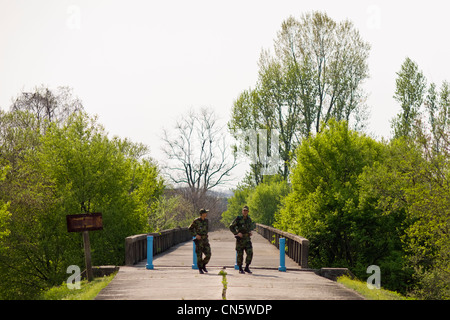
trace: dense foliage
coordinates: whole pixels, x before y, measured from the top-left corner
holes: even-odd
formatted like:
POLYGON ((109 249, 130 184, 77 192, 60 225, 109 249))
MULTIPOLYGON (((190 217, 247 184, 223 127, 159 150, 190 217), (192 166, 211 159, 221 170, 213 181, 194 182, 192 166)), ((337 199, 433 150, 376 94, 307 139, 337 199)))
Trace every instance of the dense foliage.
POLYGON ((396 281, 395 276, 402 278, 400 283, 404 282, 402 270, 403 266, 401 236, 404 228, 405 212, 400 210, 388 214, 377 208, 377 199, 371 191, 367 170, 386 162, 387 156, 387 145, 349 129, 346 122, 331 121, 321 133, 304 141, 297 151, 297 163, 292 174, 292 191, 284 201, 284 206, 277 216, 275 226, 281 229, 304 236, 310 240, 310 267, 348 267, 358 276, 362 278, 366 275, 366 268, 370 265, 379 265, 383 273, 384 286, 396 281))
MULTIPOLYGON (((335 116, 323 121, 320 129, 313 133, 307 128, 302 128, 308 132, 298 144, 289 160, 289 176, 283 175, 280 181, 267 176, 258 177, 257 162, 251 165, 249 174, 236 190, 223 217, 224 223, 239 212, 242 205, 249 205, 255 220, 310 239, 309 264, 311 268, 330 267, 347 267, 362 280, 368 279, 367 268, 371 265, 380 266, 382 286, 423 299, 450 299, 450 156, 450 84, 444 80, 439 90, 433 82, 428 86, 425 77, 415 62, 407 57, 397 74, 394 98, 400 105, 400 112, 392 121, 393 139, 378 141, 360 132, 352 130, 347 119, 335 116)), ((234 106, 245 106, 238 110, 239 119, 253 119, 255 113, 248 101, 266 108, 271 106, 264 103, 253 93, 241 96, 234 106)), ((251 122, 241 124, 253 128, 251 122)), ((280 145, 280 155, 284 152, 280 145)))
POLYGON ((243 205, 248 204, 256 221, 308 238, 310 242, 309 264, 311 268, 330 267, 348 267, 359 279, 367 279, 367 267, 374 264, 380 267, 383 287, 427 299, 448 299, 450 278, 449 260, 450 183, 448 131, 440 136, 440 150, 435 149, 436 144, 431 135, 427 135, 424 128, 416 125, 415 140, 405 137, 379 142, 363 134, 349 129, 347 122, 331 120, 319 133, 304 140, 297 150, 295 160, 290 177, 290 187, 282 178, 266 177, 265 182, 256 186, 248 183, 241 184, 230 199, 228 209, 223 215, 223 222, 227 222, 240 212, 243 205))
POLYGON ((407 139, 402 138, 393 141, 386 146, 386 156, 384 161, 367 169, 361 179, 362 192, 364 196, 364 202, 371 207, 373 212, 379 212, 383 217, 394 216, 393 224, 400 233, 382 235, 388 237, 395 237, 397 242, 401 239, 402 249, 392 261, 392 266, 396 260, 404 265, 403 271, 393 269, 388 274, 385 281, 393 288, 399 290, 407 288, 417 297, 428 299, 449 299, 450 267, 449 247, 450 241, 450 171, 447 154, 434 155, 430 158, 424 154, 424 145, 413 143, 407 139), (404 270, 410 277, 402 279, 405 274, 404 270))
POLYGON ((235 217, 241 214, 242 208, 245 204, 249 207, 249 211, 253 221, 267 225, 272 225, 274 221, 274 215, 279 208, 282 199, 287 196, 290 190, 288 183, 280 176, 276 175, 274 176, 266 177, 265 182, 253 187, 245 183, 239 186, 235 191, 234 196, 229 199, 227 210, 222 215, 222 223, 228 226, 235 217))
POLYGON ((68 277, 66 270, 69 265, 77 265, 84 269, 84 258, 81 233, 67 233, 65 215, 70 214, 101 212, 103 216, 103 231, 90 232, 93 265, 124 264, 124 238, 130 235, 151 231, 157 228, 151 218, 157 208, 155 204, 162 193, 164 187, 156 166, 151 159, 142 156, 147 152, 145 146, 115 137, 111 139, 96 119, 83 112, 74 112, 63 121, 38 120, 36 116, 28 111, 17 110, 0 114, 1 133, 0 137, 1 143, 0 218, 0 299, 34 298, 43 288, 62 283, 68 277))
POLYGON ((297 147, 303 138, 320 131, 321 122, 327 122, 331 119, 346 120, 359 128, 364 126, 366 115, 365 95, 362 86, 368 75, 368 66, 367 62, 371 46, 363 39, 351 21, 347 20, 336 22, 325 13, 319 12, 304 13, 299 19, 292 16, 283 21, 274 41, 273 50, 262 50, 258 64, 258 73, 255 87, 241 92, 234 102, 231 112, 231 118, 228 124, 231 133, 237 140, 241 151, 253 161, 250 167, 257 185, 262 181, 267 160, 259 153, 255 156, 256 148, 249 147, 249 138, 253 134, 248 131, 266 130, 267 137, 260 133, 259 139, 271 140, 270 136, 276 131, 279 141, 280 172, 284 179, 288 178, 291 161, 297 147))

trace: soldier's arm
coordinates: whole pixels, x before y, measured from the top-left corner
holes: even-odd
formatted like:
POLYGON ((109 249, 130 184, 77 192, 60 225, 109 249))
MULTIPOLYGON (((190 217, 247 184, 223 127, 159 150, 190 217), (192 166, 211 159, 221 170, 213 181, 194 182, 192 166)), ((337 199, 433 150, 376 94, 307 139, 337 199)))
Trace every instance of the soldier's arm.
POLYGON ((192 236, 195 237, 197 234, 196 221, 194 220, 191 224, 188 229, 192 236))
POLYGON ((237 223, 236 224, 237 220, 237 219, 236 217, 230 225, 229 228, 231 232, 235 235, 239 234, 238 233, 237 229, 236 231, 237 223))

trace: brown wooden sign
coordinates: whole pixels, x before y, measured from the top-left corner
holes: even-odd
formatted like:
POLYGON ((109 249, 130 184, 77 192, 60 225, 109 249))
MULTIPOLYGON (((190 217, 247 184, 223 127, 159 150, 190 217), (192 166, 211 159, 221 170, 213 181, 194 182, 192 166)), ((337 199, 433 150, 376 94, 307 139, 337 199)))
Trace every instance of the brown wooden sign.
POLYGON ((84 214, 66 215, 67 225, 68 232, 79 232, 88 231, 101 230, 103 229, 102 218, 102 213, 92 213, 90 214, 84 214))

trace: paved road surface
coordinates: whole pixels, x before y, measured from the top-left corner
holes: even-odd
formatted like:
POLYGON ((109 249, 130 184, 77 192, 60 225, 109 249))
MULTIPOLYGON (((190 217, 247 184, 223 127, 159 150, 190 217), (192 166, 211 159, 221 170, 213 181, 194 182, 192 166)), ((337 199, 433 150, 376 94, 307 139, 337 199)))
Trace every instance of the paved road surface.
POLYGON ((228 287, 226 293, 227 300, 295 300, 299 299, 312 300, 359 300, 363 298, 355 292, 337 283, 317 275, 312 270, 302 270, 293 260, 286 256, 286 262, 287 272, 279 272, 279 250, 256 232, 252 237, 254 252, 254 258, 251 267, 253 274, 240 274, 234 269, 235 257, 235 241, 233 235, 227 230, 222 230, 209 233, 209 237, 211 246, 212 254, 211 260, 207 267, 209 274, 200 275, 197 270, 192 270, 192 242, 186 242, 178 245, 161 254, 155 256, 153 262, 155 269, 150 271, 145 268, 146 260, 132 266, 123 266, 110 284, 99 293, 96 300, 130 300, 148 300, 209 300, 222 299, 222 276, 218 274, 225 266, 227 274, 228 287))

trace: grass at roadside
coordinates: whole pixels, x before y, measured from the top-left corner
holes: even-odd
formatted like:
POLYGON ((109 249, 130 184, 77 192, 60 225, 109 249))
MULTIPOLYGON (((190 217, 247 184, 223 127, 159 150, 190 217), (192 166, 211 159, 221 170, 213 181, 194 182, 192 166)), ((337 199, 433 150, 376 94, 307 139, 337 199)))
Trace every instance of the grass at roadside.
POLYGON ((376 289, 369 289, 366 283, 358 280, 353 280, 346 276, 342 276, 337 279, 337 282, 342 284, 348 288, 352 289, 356 291, 367 299, 370 300, 407 300, 411 299, 404 296, 396 292, 383 289, 384 288, 376 289))
POLYGON ((66 283, 64 283, 60 286, 54 287, 46 291, 41 295, 40 299, 43 300, 90 300, 94 299, 101 290, 109 284, 116 274, 116 273, 111 274, 111 275, 100 278, 96 278, 91 282, 84 280, 80 282, 80 289, 69 289, 66 283))

